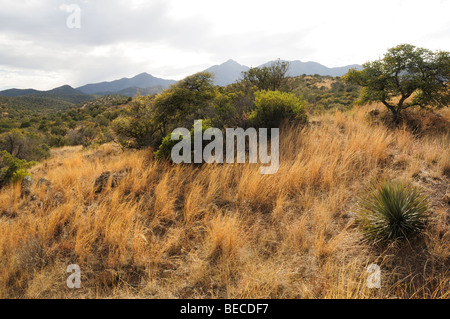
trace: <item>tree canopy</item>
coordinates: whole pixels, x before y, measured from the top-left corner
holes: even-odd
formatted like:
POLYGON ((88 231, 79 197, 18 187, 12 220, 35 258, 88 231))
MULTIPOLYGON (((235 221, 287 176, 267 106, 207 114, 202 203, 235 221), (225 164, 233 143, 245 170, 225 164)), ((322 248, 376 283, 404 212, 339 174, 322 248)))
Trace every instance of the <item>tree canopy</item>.
POLYGON ((382 102, 392 113, 394 122, 398 124, 401 118, 401 111, 413 106, 428 107, 439 107, 448 106, 450 99, 450 94, 448 84, 450 77, 450 53, 443 51, 433 52, 427 49, 419 48, 409 44, 403 44, 388 50, 384 57, 378 60, 363 64, 364 70, 351 69, 343 78, 347 81, 364 87, 360 97, 360 103, 375 102, 382 102))
POLYGON ((251 68, 247 71, 243 73, 243 81, 250 83, 256 86, 260 90, 273 90, 271 91, 279 90, 281 91, 286 90, 287 73, 289 69, 289 62, 278 60, 270 64, 272 65, 256 68, 251 68))

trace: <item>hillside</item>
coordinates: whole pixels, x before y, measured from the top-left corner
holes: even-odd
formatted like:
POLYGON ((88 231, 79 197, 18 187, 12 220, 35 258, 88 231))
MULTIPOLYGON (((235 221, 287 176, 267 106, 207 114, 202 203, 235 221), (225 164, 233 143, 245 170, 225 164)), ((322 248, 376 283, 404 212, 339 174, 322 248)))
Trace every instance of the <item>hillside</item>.
MULTIPOLYGON (((68 147, 52 151, 52 157, 32 169, 34 181, 44 178, 48 181, 32 184, 29 197, 21 198, 20 185, 8 186, 0 191, 0 257, 3 266, 0 275, 0 298, 53 298, 340 298, 449 298, 450 226, 449 213, 450 157, 449 110, 444 110, 424 116, 415 112, 408 113, 415 133, 407 126, 394 130, 385 126, 379 117, 368 117, 374 106, 314 116, 307 127, 287 127, 280 134, 281 160, 278 174, 259 175, 259 165, 243 164, 180 166, 155 162, 149 150, 123 150, 114 144, 84 150, 80 147, 68 147), (429 196, 433 220, 423 235, 407 245, 380 250, 362 241, 361 232, 355 224, 355 207, 358 197, 367 184, 379 178, 398 179, 415 185, 429 196), (74 263, 82 267, 82 290, 68 290, 65 286, 67 265, 74 263), (381 267, 382 289, 369 289, 366 284, 368 265, 373 263, 381 267), (99 190, 98 178, 109 171, 113 178, 99 190)), ((384 106, 376 106, 381 115, 384 111, 384 106)))
POLYGON ((22 89, 11 89, 0 92, 0 109, 10 115, 21 113, 23 115, 38 114, 42 114, 57 110, 66 110, 79 104, 94 99, 94 96, 85 94, 75 89, 68 85, 63 86, 46 91, 41 91, 30 89, 20 90, 22 89))

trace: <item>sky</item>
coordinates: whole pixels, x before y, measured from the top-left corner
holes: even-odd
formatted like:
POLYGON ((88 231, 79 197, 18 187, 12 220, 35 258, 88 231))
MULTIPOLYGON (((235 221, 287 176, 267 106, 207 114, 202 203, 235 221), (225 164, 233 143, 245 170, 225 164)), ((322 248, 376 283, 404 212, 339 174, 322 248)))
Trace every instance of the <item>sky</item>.
POLYGON ((387 49, 402 43, 408 43, 433 50, 450 51, 450 0, 316 0, 312 1, 296 0, 226 0, 40 0, 0 0, 0 90, 11 88, 31 88, 46 90, 66 84, 76 87, 86 84, 129 77, 145 72, 161 78, 179 80, 189 75, 232 59, 242 64, 253 67, 278 58, 285 60, 315 61, 330 67, 358 64, 377 59, 383 55, 387 49))

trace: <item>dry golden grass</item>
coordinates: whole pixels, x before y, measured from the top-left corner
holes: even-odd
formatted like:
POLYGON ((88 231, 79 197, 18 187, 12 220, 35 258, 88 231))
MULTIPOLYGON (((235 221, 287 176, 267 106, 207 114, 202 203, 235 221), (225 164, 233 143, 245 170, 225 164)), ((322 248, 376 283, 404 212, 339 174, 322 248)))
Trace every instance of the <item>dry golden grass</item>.
MULTIPOLYGON (((444 199, 449 190, 450 136, 448 130, 417 135, 407 128, 392 130, 381 124, 368 124, 366 108, 345 113, 325 114, 314 118, 314 126, 283 129, 280 135, 281 151, 279 172, 273 175, 259 175, 259 164, 236 164, 196 166, 160 164, 153 162, 150 150, 124 151, 112 144, 95 149, 66 148, 55 151, 51 158, 33 169, 34 180, 44 177, 51 182, 51 187, 33 184, 32 198, 21 198, 19 184, 0 190, 0 298, 103 298, 107 297, 160 298, 450 298, 450 218, 449 205, 444 199), (433 221, 423 236, 403 247, 389 247, 384 251, 361 242, 361 233, 355 224, 353 211, 357 197, 365 185, 378 178, 403 179, 420 187, 430 196, 433 221), (101 193, 95 193, 94 180, 105 171, 127 173, 114 188, 111 182, 101 193), (78 263, 82 272, 82 288, 71 290, 66 287, 66 267, 78 263), (382 271, 381 289, 367 288, 367 265, 377 263, 382 271)), ((443 120, 450 121, 449 112, 441 112, 443 120)))

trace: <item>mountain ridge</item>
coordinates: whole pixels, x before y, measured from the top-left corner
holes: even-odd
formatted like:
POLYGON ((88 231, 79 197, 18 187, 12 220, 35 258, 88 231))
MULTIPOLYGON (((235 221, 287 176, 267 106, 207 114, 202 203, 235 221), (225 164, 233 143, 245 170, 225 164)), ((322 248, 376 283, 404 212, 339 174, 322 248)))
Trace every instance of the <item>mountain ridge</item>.
MULTIPOLYGON (((93 95, 113 95, 117 94, 134 97, 138 91, 142 94, 157 94, 178 81, 167 79, 159 78, 145 72, 143 72, 130 78, 126 77, 111 81, 105 81, 94 83, 89 83, 79 87, 74 88, 67 84, 47 91, 41 91, 30 88, 28 89, 21 89, 13 88, 0 91, 0 96, 14 97, 31 95, 40 96, 61 96, 72 101, 74 100, 86 98, 93 95)), ((289 67, 288 76, 312 75, 316 74, 324 76, 342 76, 351 68, 362 69, 361 65, 355 64, 330 68, 317 62, 312 61, 304 62, 297 60, 290 61, 282 60, 290 63, 289 67)), ((220 64, 214 65, 204 70, 204 72, 211 72, 214 76, 214 84, 220 86, 225 86, 242 79, 242 73, 247 71, 251 68, 241 64, 232 59, 230 59, 220 64)), ((273 60, 257 66, 258 68, 270 65, 277 61, 273 60)))
POLYGON ((166 88, 171 84, 177 83, 173 80, 163 79, 155 77, 150 74, 143 72, 131 78, 125 77, 117 80, 94 83, 83 85, 76 89, 86 94, 99 94, 103 95, 108 94, 114 94, 120 91, 135 87, 141 89, 146 89, 152 87, 160 86, 166 88))

